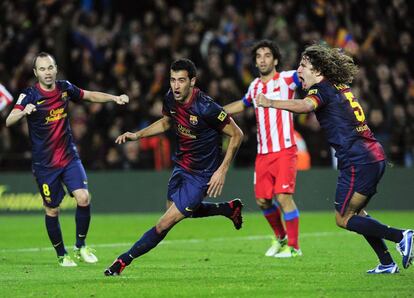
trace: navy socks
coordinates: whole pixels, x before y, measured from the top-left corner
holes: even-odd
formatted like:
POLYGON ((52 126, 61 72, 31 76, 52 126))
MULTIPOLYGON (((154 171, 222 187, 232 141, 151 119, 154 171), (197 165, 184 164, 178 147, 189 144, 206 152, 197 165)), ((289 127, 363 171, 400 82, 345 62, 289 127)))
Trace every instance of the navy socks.
POLYGON ((127 252, 123 254, 118 257, 124 261, 127 266, 132 262, 132 260, 146 253, 155 247, 164 239, 167 234, 169 230, 159 233, 156 230, 155 225, 143 235, 127 252))
POLYGON ((62 256, 66 254, 67 253, 64 246, 63 240, 58 217, 50 217, 52 216, 45 215, 45 222, 48 235, 50 240, 52 244, 55 249, 58 256, 62 256))
POLYGON ((86 206, 79 206, 78 204, 76 211, 75 219, 76 225, 76 247, 79 248, 85 245, 85 240, 89 227, 91 217, 90 212, 90 205, 86 206))
POLYGON ((346 227, 349 230, 363 235, 377 238, 384 239, 397 243, 401 241, 403 237, 402 234, 403 230, 396 229, 382 224, 374 219, 370 217, 366 217, 355 215, 353 215, 349 220, 346 227))
POLYGON ((197 210, 194 211, 192 215, 193 218, 207 217, 212 216, 218 215, 231 216, 232 212, 232 210, 228 202, 214 203, 208 203, 202 202, 197 210))

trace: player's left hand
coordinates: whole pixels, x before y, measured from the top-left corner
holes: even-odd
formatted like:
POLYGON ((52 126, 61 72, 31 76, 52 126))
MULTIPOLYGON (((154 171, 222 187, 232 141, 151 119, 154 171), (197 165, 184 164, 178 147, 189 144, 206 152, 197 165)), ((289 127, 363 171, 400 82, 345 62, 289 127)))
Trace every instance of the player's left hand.
POLYGON ((256 105, 262 107, 271 107, 271 100, 266 97, 261 93, 257 96, 256 101, 256 105))
POLYGON ((129 102, 129 97, 125 94, 121 94, 123 95, 117 96, 115 97, 114 100, 117 104, 122 105, 123 105, 129 102))
POLYGON ((220 195, 222 191, 224 185, 226 173, 223 171, 220 168, 215 171, 207 185, 209 185, 207 192, 208 197, 214 197, 214 198, 220 195))

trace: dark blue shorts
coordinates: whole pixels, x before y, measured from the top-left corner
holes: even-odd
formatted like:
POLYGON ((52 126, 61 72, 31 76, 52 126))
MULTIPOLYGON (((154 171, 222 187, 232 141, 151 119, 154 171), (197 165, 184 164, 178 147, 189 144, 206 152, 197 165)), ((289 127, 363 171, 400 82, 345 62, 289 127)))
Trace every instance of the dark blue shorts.
POLYGON ((52 169, 35 166, 31 167, 39 188, 45 206, 52 208, 58 207, 63 199, 65 192, 63 187, 63 183, 70 193, 78 189, 88 189, 87 178, 83 165, 79 159, 74 159, 66 166, 64 168, 52 169))
POLYGON ((342 215, 343 215, 353 194, 356 192, 368 197, 368 201, 377 191, 377 186, 383 175, 384 174, 386 162, 384 160, 376 163, 357 165, 353 165, 344 169, 340 170, 339 176, 337 182, 335 205, 336 210, 342 215))
POLYGON ((211 175, 199 175, 189 172, 178 166, 176 166, 173 171, 168 184, 168 191, 167 196, 168 200, 173 201, 178 209, 184 216, 189 217, 192 215, 193 211, 197 209, 200 205, 204 198, 206 194, 208 187, 207 183, 209 182, 211 175))

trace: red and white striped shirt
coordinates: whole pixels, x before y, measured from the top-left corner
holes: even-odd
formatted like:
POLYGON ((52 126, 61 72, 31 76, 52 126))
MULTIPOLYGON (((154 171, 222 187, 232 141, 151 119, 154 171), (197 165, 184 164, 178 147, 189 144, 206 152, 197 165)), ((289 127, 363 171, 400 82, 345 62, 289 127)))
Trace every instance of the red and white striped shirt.
POLYGON ((292 113, 284 110, 269 108, 257 107, 254 99, 262 92, 268 98, 274 100, 286 100, 293 99, 295 90, 300 84, 295 70, 288 71, 276 72, 275 76, 267 82, 263 82, 260 78, 256 78, 250 85, 248 90, 243 100, 246 106, 250 106, 254 105, 256 117, 258 149, 258 154, 266 154, 272 152, 277 152, 296 145, 294 134, 293 116, 292 113))
POLYGON ((13 97, 4 86, 0 83, 0 111, 1 111, 5 108, 10 104, 12 103, 13 99, 13 97))

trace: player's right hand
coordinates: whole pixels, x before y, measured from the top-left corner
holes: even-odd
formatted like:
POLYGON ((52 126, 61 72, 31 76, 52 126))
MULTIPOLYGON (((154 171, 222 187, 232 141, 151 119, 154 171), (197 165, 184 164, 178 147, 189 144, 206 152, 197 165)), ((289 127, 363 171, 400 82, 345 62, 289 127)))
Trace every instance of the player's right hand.
POLYGON ((116 138, 115 143, 120 144, 122 144, 126 142, 127 141, 133 141, 138 140, 138 137, 136 133, 128 132, 125 133, 117 137, 117 140, 116 138))
POLYGON ((27 104, 24 109, 23 112, 24 110, 25 115, 29 115, 34 112, 36 111, 36 106, 32 104, 27 104))
POLYGON ((266 96, 261 93, 257 96, 256 101, 256 105, 260 107, 271 107, 271 100, 266 97, 266 96))

